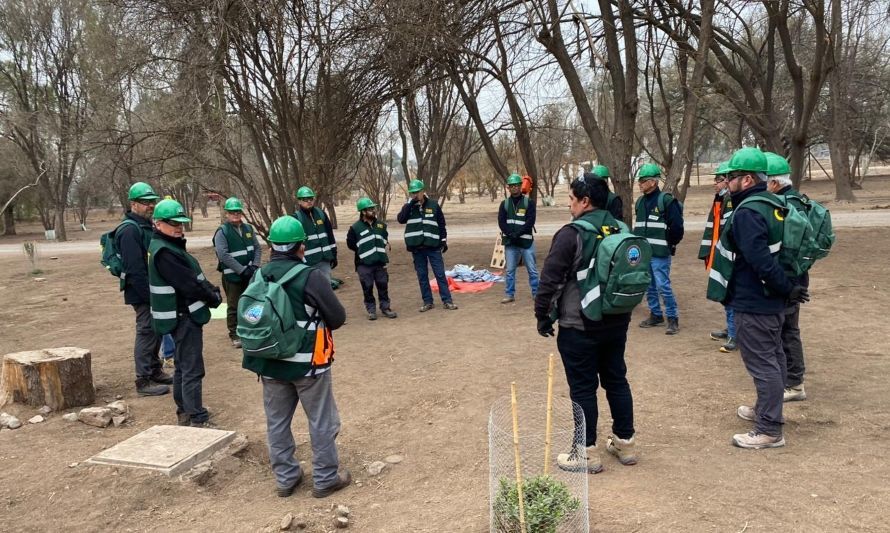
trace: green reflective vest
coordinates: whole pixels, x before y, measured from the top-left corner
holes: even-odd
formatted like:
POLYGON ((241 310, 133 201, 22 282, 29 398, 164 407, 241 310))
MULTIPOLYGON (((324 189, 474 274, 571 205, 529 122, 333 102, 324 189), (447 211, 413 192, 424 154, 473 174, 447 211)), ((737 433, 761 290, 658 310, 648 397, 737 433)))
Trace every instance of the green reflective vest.
POLYGON ((646 212, 646 195, 642 195, 637 199, 635 208, 636 216, 633 231, 636 235, 644 237, 651 245, 653 257, 667 257, 671 255, 667 240, 667 226, 665 218, 667 207, 675 199, 668 193, 660 192, 653 212, 646 212))
POLYGON ((307 265, 314 265, 322 261, 332 261, 335 256, 336 243, 330 242, 324 223, 326 218, 325 212, 314 206, 311 210, 311 216, 301 209, 299 209, 292 215, 300 221, 306 234, 304 258, 307 265))
POLYGON ((388 259, 386 248, 388 241, 388 235, 387 226, 384 222, 376 221, 372 224, 369 224, 360 218, 352 227, 357 239, 357 259, 359 264, 369 265, 383 265, 388 263, 388 259))
MULTIPOLYGON (((514 206, 514 203, 511 197, 506 198, 503 203, 506 213, 506 222, 509 227, 516 231, 521 231, 526 221, 526 215, 529 201, 527 196, 522 195, 518 206, 514 206)), ((513 239, 502 233, 502 244, 510 246, 514 246, 525 249, 529 248, 533 243, 533 236, 530 232, 520 234, 519 238, 513 239)))
MULTIPOLYGON (((205 277, 197 260, 184 250, 161 238, 156 237, 151 240, 148 255, 148 264, 150 299, 150 306, 153 330, 158 334, 170 333, 177 326, 177 301, 178 297, 174 288, 158 272, 154 262, 154 258, 159 250, 166 249, 184 258, 191 267, 199 282, 204 281, 205 277)), ((210 312, 205 302, 199 300, 188 304, 188 310, 192 320, 199 325, 206 324, 210 319, 210 312)))
MULTIPOLYGON (((781 220, 775 216, 773 204, 758 200, 759 196, 769 200, 773 195, 765 191, 755 194, 742 201, 735 209, 727 221, 715 249, 714 259, 710 269, 707 290, 707 298, 721 303, 725 302, 728 295, 728 287, 732 278, 737 250, 734 244, 731 233, 732 223, 735 214, 742 209, 751 209, 761 215, 766 222, 768 231, 767 240, 771 255, 777 257, 781 250, 784 227, 781 220)), ((768 290, 764 287, 764 291, 768 290)))
POLYGON ((715 200, 709 213, 704 232, 700 245, 698 256, 699 259, 705 260, 709 257, 711 248, 713 243, 713 237, 715 226, 714 214, 716 206, 720 205, 720 219, 716 221, 718 236, 722 234, 733 209, 730 194, 726 193, 720 200, 719 204, 715 200))
MULTIPOLYGON (((314 307, 308 304, 305 298, 305 286, 312 268, 306 268, 284 286, 294 311, 294 317, 281 317, 282 323, 285 327, 295 327, 305 330, 304 338, 294 355, 286 359, 272 359, 243 356, 242 367, 263 376, 281 380, 290 381, 306 376, 312 369, 312 360, 318 328, 325 326, 314 307)), ((281 279, 291 268, 295 268, 298 263, 291 261, 271 261, 260 269, 262 275, 281 279)))
MULTIPOLYGON (((240 226, 240 230, 227 221, 219 227, 217 231, 222 231, 226 239, 229 255, 243 266, 249 265, 254 257, 255 248, 253 243, 254 231, 250 225, 243 223, 240 226)), ((220 261, 217 266, 217 271, 222 273, 224 278, 230 282, 241 282, 240 275, 227 267, 220 261)))
POLYGON ((406 224, 404 236, 405 244, 409 249, 413 249, 421 247, 432 248, 437 248, 441 246, 441 235, 436 216, 440 208, 437 202, 427 197, 422 205, 416 203, 411 206, 406 224))

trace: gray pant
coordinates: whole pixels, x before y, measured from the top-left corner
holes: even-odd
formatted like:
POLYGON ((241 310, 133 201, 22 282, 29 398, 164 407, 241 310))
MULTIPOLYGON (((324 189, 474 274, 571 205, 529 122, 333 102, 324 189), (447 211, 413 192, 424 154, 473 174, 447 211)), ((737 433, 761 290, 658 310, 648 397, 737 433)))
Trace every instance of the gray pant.
POLYGON ((735 316, 738 343, 743 361, 749 374, 753 379, 757 394, 757 399, 754 407, 756 432, 772 436, 781 436, 784 421, 782 413, 786 371, 786 360, 782 345, 781 332, 785 314, 766 315, 746 313, 736 311, 735 316))
POLYGON ((302 470, 294 455, 296 448, 291 426, 297 403, 301 402, 307 417, 312 452, 313 484, 318 489, 330 487, 338 482, 339 459, 335 440, 340 430, 340 418, 333 395, 331 369, 313 377, 304 377, 289 382, 266 377, 262 377, 264 407, 267 420, 267 438, 271 465, 279 488, 291 488, 302 475, 302 470))
POLYGON ((152 327, 152 321, 149 304, 133 304, 132 306, 136 314, 134 357, 136 379, 149 378, 156 372, 161 371, 162 363, 158 355, 161 343, 162 336, 155 333, 152 327))
POLYGON ((323 260, 313 266, 324 273, 328 280, 330 280, 332 276, 332 270, 331 263, 327 261, 323 260))
POLYGON ((783 325, 781 335, 787 366, 787 375, 785 385, 788 387, 795 387, 803 384, 805 370, 804 353, 800 334, 799 323, 799 318, 800 304, 795 304, 785 309, 783 325))
POLYGON ((173 394, 175 403, 177 407, 177 415, 188 414, 191 422, 199 423, 207 421, 209 417, 209 413, 202 403, 202 381, 205 374, 203 358, 203 332, 202 327, 186 316, 181 315, 173 332, 175 347, 174 357, 175 369, 173 380, 173 394))

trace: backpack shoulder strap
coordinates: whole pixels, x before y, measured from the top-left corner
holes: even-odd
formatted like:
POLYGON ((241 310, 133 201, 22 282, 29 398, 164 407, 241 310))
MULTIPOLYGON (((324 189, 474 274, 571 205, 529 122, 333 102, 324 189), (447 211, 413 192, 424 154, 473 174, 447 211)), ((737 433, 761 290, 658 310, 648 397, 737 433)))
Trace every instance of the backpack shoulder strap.
POLYGON ((600 234, 599 229, 589 222, 581 219, 576 219, 570 223, 580 228, 593 233, 600 234))
POLYGON ((283 286, 291 281, 303 271, 311 267, 303 263, 298 263, 284 274, 277 282, 278 284, 283 286))

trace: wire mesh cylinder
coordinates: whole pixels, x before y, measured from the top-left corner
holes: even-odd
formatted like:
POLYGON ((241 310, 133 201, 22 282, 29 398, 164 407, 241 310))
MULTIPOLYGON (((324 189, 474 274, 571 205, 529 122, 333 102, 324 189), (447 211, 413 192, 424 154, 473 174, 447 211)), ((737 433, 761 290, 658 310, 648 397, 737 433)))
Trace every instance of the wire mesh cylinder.
MULTIPOLYGON (((551 416, 550 447, 545 460, 547 402, 544 394, 525 394, 520 390, 517 396, 519 438, 519 458, 521 471, 525 533, 585 533, 589 532, 588 511, 588 482, 586 468, 571 471, 562 469, 557 464, 557 455, 570 453, 573 449, 583 451, 585 442, 585 420, 580 406, 565 398, 553 398, 551 416)), ((522 533, 519 515, 519 500, 517 487, 511 397, 498 399, 492 406, 489 419, 490 515, 490 531, 500 533, 522 533)))

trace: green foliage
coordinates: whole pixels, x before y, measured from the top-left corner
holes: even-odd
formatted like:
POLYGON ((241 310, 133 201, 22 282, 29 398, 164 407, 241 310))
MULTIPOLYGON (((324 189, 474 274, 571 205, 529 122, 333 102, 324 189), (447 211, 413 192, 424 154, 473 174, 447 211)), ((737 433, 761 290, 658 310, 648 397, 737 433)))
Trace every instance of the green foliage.
MULTIPOLYGON (((579 499, 572 496, 565 484, 547 475, 539 475, 523 481, 523 495, 526 529, 527 533, 555 533, 559 525, 580 507, 581 503, 579 499)), ((520 532, 519 505, 518 493, 515 481, 501 477, 499 481, 500 486, 494 505, 494 512, 497 525, 496 531, 504 533, 520 532)))

